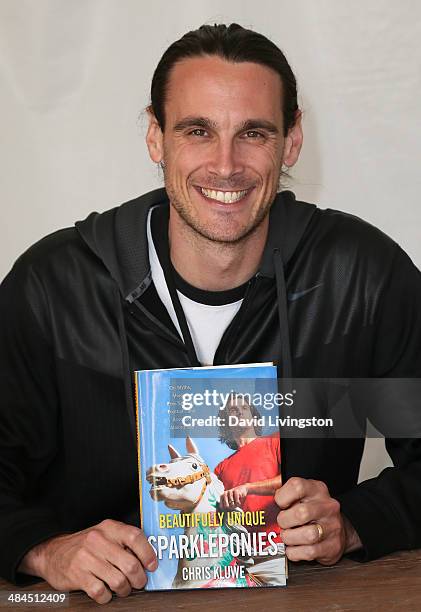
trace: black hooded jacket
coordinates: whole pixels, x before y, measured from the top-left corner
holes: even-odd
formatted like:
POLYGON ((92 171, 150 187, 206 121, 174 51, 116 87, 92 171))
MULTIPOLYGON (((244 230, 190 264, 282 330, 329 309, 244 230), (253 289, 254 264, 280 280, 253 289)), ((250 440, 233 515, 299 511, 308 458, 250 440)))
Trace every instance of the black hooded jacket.
MULTIPOLYGON (((0 575, 14 582, 23 578, 16 570, 24 554, 38 543, 56 534, 80 530, 109 518, 139 525, 136 445, 132 374, 137 369, 184 367, 198 364, 192 343, 182 341, 155 290, 149 266, 146 229, 148 210, 155 205, 169 206, 166 193, 162 188, 104 213, 93 213, 84 221, 44 238, 20 257, 0 288, 0 356, 1 362, 0 459, 0 575)), ((259 272, 250 280, 241 307, 223 336, 214 358, 214 365, 270 361, 279 362, 281 376, 333 378, 393 377, 421 377, 421 275, 399 246, 378 230, 353 216, 297 201, 290 191, 278 195, 271 209, 269 233, 259 272)), ((364 561, 396 550, 421 546, 421 449, 420 439, 387 439, 387 448, 396 466, 357 486, 357 480, 364 439, 284 439, 282 466, 283 481, 294 475, 324 480, 357 531, 365 548, 357 555, 364 561)))

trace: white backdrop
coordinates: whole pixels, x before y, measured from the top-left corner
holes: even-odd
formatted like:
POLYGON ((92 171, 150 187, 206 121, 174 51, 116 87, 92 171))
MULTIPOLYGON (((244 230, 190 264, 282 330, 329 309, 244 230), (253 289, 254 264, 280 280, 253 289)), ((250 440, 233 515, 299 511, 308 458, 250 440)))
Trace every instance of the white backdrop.
MULTIPOLYGON (((85 217, 90 211, 106 209, 160 185, 160 177, 147 155, 144 139, 146 121, 143 110, 149 101, 149 88, 153 70, 166 47, 186 31, 207 23, 235 21, 264 33, 283 49, 297 76, 304 117, 305 145, 290 186, 301 198, 361 216, 394 237, 420 267, 421 263, 421 212, 418 203, 421 184, 421 65, 419 44, 421 37, 421 3, 416 0, 370 0, 369 4, 360 0, 265 0, 197 1, 81 0, 0 0, 0 232, 0 279, 7 273, 16 257, 33 242, 52 231, 85 217)), ((372 441, 360 475, 374 474, 385 461, 381 441, 372 441)))

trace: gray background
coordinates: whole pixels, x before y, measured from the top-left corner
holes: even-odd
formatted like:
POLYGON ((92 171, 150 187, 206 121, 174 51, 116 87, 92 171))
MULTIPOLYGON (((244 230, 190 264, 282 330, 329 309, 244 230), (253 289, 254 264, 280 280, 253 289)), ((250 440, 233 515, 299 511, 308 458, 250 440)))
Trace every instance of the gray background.
MULTIPOLYGON (((420 184, 421 66, 419 44, 421 37, 421 3, 416 0, 371 0, 368 4, 360 0, 268 0, 223 2, 194 0, 148 3, 137 0, 0 0, 0 223, 0 279, 5 275, 18 255, 40 237, 85 217, 91 210, 104 210, 162 184, 160 176, 148 157, 144 143, 146 120, 143 110, 149 101, 149 87, 154 67, 167 46, 186 31, 205 23, 236 21, 264 33, 284 50, 298 78, 301 105, 304 111, 305 145, 289 186, 299 197, 361 216, 394 237, 420 267, 421 262, 419 190, 420 184)), ((387 461, 381 440, 371 440, 362 467, 361 478, 376 474, 387 461)))

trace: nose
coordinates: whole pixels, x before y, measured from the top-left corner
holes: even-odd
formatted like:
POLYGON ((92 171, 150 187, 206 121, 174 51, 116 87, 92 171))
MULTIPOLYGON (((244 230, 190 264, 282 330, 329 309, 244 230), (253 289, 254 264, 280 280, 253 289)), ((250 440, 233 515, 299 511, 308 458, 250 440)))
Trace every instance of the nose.
POLYGON ((168 470, 168 464, 160 464, 158 465, 157 466, 157 470, 161 472, 169 471, 168 470))
POLYGON ((208 164, 208 172, 220 178, 229 179, 234 175, 242 172, 243 167, 238 149, 235 142, 228 138, 219 138, 214 147, 213 146, 211 157, 208 164))

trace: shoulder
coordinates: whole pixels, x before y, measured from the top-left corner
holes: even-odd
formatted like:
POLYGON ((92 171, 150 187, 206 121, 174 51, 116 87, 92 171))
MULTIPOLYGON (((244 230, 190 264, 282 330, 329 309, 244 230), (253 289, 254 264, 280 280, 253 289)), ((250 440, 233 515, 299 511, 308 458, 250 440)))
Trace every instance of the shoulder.
POLYGON ((272 218, 276 226, 281 224, 284 229, 284 243, 292 242, 293 248, 290 255, 286 254, 286 260, 291 269, 298 260, 305 268, 313 262, 315 268, 340 274, 346 269, 358 266, 360 272, 379 273, 394 260, 398 246, 394 240, 372 224, 352 214, 331 208, 324 209, 308 203, 297 200, 292 192, 281 192, 281 206, 277 206, 278 216, 272 218), (301 234, 300 228, 305 229, 301 234), (296 237, 291 240, 291 235, 296 237), (283 219, 281 214, 283 208, 283 219))
POLYGON ((25 251, 16 261, 7 278, 12 278, 24 288, 29 288, 38 282, 47 285, 51 283, 56 283, 60 284, 79 268, 84 268, 95 265, 97 259, 83 241, 74 227, 69 227, 54 232, 39 240, 25 251))
POLYGON ((375 262, 384 270, 387 263, 397 270, 406 270, 419 274, 419 271, 407 253, 394 239, 375 226, 356 216, 336 210, 320 210, 321 216, 320 223, 321 235, 332 241, 337 253, 345 256, 347 252, 367 256, 367 262, 375 262))
POLYGON ((265 435, 255 439, 253 442, 254 448, 250 449, 252 452, 256 452, 256 447, 265 448, 275 453, 280 446, 280 435, 265 435))
POLYGON ((236 457, 238 453, 236 450, 235 452, 230 455, 219 462, 214 471, 217 473, 217 471, 220 475, 229 465, 234 457, 236 457))
POLYGON ((394 253, 397 245, 394 240, 378 228, 357 216, 341 211, 327 208, 329 209, 318 209, 318 213, 315 217, 315 222, 314 229, 318 235, 320 243, 324 243, 325 247, 329 247, 340 253, 360 251, 376 254, 379 248, 382 254, 387 253, 394 253))
POLYGON ((90 250, 83 241, 74 227, 59 230, 41 239, 25 251, 17 260, 1 285, 1 301, 5 304, 12 304, 16 302, 24 302, 28 304, 43 328, 48 329, 48 313, 57 306, 64 308, 71 302, 81 299, 85 301, 89 291, 94 292, 93 286, 101 281, 101 277, 109 277, 102 263, 90 250))
POLYGON ((336 285, 345 286, 355 281, 368 287, 378 287, 386 282, 400 247, 395 241, 378 228, 358 217, 341 211, 330 209, 318 209, 315 214, 296 254, 296 258, 304 264, 311 261, 312 270, 321 270, 326 277, 330 277, 336 285))
POLYGON ((81 240, 75 227, 68 227, 56 231, 40 239, 26 250, 17 260, 14 267, 19 269, 30 268, 41 269, 54 259, 58 258, 62 261, 74 256, 82 253, 86 254, 87 250, 82 240, 81 240))

